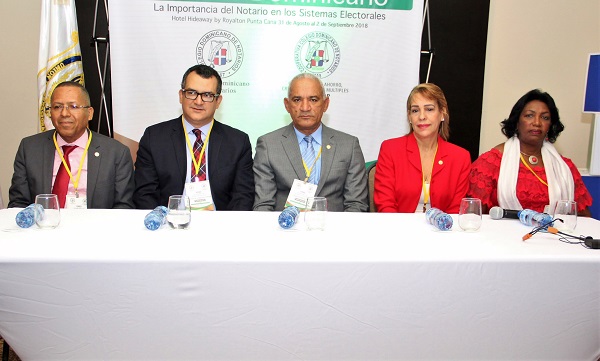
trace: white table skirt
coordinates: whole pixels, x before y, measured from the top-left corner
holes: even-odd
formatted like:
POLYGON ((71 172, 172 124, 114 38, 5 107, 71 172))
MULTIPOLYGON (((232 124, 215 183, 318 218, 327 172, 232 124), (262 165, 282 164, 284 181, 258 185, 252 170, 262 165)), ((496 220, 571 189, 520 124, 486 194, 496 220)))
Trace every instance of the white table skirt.
MULTIPOLYGON (((330 213, 326 231, 306 231, 302 222, 286 232, 277 226, 277 213, 253 212, 194 212, 190 229, 147 231, 142 224, 147 210, 63 210, 61 225, 53 230, 19 229, 13 220, 18 209, 0 210, 0 333, 23 360, 467 360, 597 360, 600 356, 600 251, 563 243, 554 235, 539 233, 524 243, 520 238, 531 229, 514 220, 495 221, 485 216, 481 231, 470 233, 460 231, 440 232, 427 225, 422 214, 330 213)), ((600 221, 580 218, 576 233, 600 238, 600 221)))

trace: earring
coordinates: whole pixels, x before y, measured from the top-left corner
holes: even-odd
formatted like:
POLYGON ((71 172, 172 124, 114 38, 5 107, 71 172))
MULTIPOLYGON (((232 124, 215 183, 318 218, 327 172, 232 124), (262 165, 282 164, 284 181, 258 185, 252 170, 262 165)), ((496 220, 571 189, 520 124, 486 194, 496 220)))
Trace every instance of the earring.
POLYGON ((444 116, 441 121, 444 122, 445 120, 444 116))

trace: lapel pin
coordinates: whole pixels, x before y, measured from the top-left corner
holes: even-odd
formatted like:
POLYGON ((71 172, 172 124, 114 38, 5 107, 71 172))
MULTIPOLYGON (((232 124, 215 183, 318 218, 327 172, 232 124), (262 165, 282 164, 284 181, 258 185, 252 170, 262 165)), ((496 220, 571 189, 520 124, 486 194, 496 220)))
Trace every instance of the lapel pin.
POLYGON ((331 149, 331 145, 328 144, 326 147, 328 150, 331 149))
POLYGON ((441 160, 439 160, 438 163, 439 165, 443 165, 443 161, 441 160))
POLYGON ((95 152, 94 155, 95 157, 99 157, 100 153, 99 155, 99 152, 95 152))

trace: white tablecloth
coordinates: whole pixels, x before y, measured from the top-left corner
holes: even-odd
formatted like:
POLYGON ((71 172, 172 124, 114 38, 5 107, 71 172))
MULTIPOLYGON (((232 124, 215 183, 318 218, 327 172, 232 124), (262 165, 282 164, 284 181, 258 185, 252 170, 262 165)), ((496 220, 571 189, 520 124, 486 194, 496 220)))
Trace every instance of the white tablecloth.
MULTIPOLYGON (((61 225, 53 230, 19 229, 13 220, 18 209, 0 210, 0 333, 23 360, 453 360, 597 360, 600 356, 600 251, 560 242, 557 235, 539 233, 524 243, 520 238, 531 229, 514 220, 492 220, 486 215, 480 232, 460 232, 456 224, 451 232, 437 231, 425 223, 423 214, 330 213, 326 231, 306 231, 301 221, 292 231, 278 228, 277 213, 253 212, 194 212, 190 229, 147 231, 142 224, 147 210, 63 210, 61 225)), ((580 217, 576 233, 600 238, 600 221, 580 217)))

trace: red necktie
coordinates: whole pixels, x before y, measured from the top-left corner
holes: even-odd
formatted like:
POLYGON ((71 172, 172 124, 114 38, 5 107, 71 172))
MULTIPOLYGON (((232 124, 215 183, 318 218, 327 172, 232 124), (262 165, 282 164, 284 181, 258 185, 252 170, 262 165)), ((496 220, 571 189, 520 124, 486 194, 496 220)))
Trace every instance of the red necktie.
MULTIPOLYGON (((70 180, 70 177, 63 163, 61 162, 54 184, 52 191, 52 193, 57 195, 59 200, 60 207, 64 208, 69 184, 70 180)), ((66 145, 62 147, 63 149, 63 156, 68 167, 70 168, 69 155, 77 146, 70 145, 66 145)))
POLYGON ((202 154, 202 158, 199 160, 201 152, 203 146, 203 142, 201 136, 201 131, 198 129, 193 129, 193 131, 196 136, 196 140, 195 140, 193 149, 194 155, 194 159, 200 161, 200 166, 197 174, 196 169, 193 160, 191 167, 191 178, 192 182, 195 181, 195 177, 198 181, 202 181, 206 180, 206 173, 205 166, 206 168, 205 159, 205 153, 202 154))

